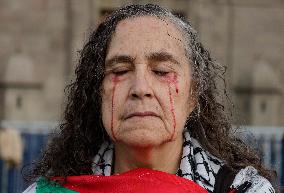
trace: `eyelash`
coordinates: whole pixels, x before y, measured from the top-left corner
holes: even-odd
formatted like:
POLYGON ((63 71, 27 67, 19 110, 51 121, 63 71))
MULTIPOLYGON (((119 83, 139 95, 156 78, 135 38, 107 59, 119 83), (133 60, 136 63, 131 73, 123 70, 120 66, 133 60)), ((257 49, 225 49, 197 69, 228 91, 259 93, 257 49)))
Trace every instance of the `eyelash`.
MULTIPOLYGON (((156 74, 158 76, 165 76, 170 73, 168 71, 154 70, 153 69, 154 74, 156 74)), ((118 76, 121 76, 127 73, 129 70, 122 70, 118 71, 113 71, 113 75, 114 74, 118 76)))
POLYGON ((161 76, 165 76, 170 72, 165 71, 155 70, 153 71, 156 75, 161 76))
POLYGON ((129 70, 122 70, 118 71, 113 71, 113 75, 114 74, 118 76, 121 76, 127 73, 129 70))

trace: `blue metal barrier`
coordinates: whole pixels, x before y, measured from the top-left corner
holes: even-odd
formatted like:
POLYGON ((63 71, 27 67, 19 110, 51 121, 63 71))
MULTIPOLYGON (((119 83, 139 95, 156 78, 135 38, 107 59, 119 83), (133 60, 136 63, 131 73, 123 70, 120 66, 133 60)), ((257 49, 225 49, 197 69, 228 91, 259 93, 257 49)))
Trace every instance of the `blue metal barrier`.
MULTIPOLYGON (((23 163, 21 167, 18 168, 8 169, 0 159, 0 193, 20 193, 27 188, 28 184, 23 180, 21 172, 22 166, 24 166, 30 164, 40 157, 41 152, 42 148, 46 145, 48 136, 48 131, 50 131, 50 128, 54 128, 54 123, 53 126, 47 124, 45 130, 39 130, 35 128, 43 128, 42 126, 41 127, 37 124, 28 127, 25 124, 25 127, 30 129, 23 129, 24 127, 18 126, 13 128, 18 128, 21 132, 21 136, 24 142, 23 163)), ((250 135, 245 139, 248 144, 252 146, 259 151, 262 158, 263 163, 268 167, 277 171, 278 175, 278 184, 284 185, 284 145, 283 128, 263 128, 245 127, 253 135, 250 135)))
POLYGON ((282 159, 280 160, 282 160, 281 167, 282 169, 280 178, 281 180, 280 181, 282 186, 284 186, 284 136, 283 136, 281 141, 282 145, 281 154, 282 159))
MULTIPOLYGON (((21 174, 22 167, 27 165, 29 168, 29 164, 33 163, 36 159, 38 159, 41 153, 41 150, 45 145, 47 141, 47 134, 40 134, 22 133, 22 138, 24 142, 23 163, 21 167, 11 169, 5 168, 7 171, 7 179, 9 179, 5 181, 8 183, 3 185, 7 187, 7 193, 19 193, 26 189, 28 185, 23 179, 22 172, 21 174)), ((5 167, 5 166, 2 161, 2 168, 5 167)), ((5 176, 0 177, 4 177, 5 179, 5 176)))
POLYGON ((14 168, 9 169, 5 163, 0 160, 0 193, 20 193, 27 188, 29 184, 23 180, 22 171, 23 166, 32 167, 31 163, 35 162, 40 156, 42 149, 47 143, 48 134, 51 129, 55 128, 56 123, 44 122, 34 122, 30 123, 24 122, 5 122, 1 121, 0 126, 3 128, 14 128, 20 131, 23 142, 24 147, 23 152, 23 161, 20 167, 14 168))

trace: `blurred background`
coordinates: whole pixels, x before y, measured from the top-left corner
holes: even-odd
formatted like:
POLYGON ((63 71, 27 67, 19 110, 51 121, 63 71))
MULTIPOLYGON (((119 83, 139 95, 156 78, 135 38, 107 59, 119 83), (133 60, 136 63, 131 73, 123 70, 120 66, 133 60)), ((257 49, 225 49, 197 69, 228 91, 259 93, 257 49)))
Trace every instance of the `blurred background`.
POLYGON ((227 66, 227 85, 230 95, 235 106, 235 124, 241 124, 247 133, 245 140, 259 151, 265 165, 277 171, 278 175, 277 184, 284 185, 284 144, 283 136, 284 130, 284 75, 284 4, 284 0, 161 0, 157 1, 131 0, 19 0, 0 0, 0 193, 12 193, 21 192, 29 185, 22 180, 21 169, 24 165, 30 163, 39 157, 42 148, 47 141, 47 135, 57 124, 61 120, 64 103, 64 88, 74 77, 74 70, 78 57, 78 52, 82 47, 91 31, 95 29, 98 23, 119 6, 131 3, 157 3, 170 9, 177 15, 187 18, 198 32, 203 43, 210 51, 213 57, 220 63, 227 66))

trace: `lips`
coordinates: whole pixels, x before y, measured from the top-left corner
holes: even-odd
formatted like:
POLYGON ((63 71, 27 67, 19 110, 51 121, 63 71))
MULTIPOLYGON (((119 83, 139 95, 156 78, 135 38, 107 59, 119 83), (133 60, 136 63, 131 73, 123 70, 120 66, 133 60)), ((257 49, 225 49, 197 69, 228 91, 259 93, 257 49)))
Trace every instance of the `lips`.
POLYGON ((137 117, 145 117, 150 116, 159 117, 156 113, 149 111, 145 111, 147 112, 136 112, 128 114, 125 118, 126 119, 128 119, 136 116, 137 117))

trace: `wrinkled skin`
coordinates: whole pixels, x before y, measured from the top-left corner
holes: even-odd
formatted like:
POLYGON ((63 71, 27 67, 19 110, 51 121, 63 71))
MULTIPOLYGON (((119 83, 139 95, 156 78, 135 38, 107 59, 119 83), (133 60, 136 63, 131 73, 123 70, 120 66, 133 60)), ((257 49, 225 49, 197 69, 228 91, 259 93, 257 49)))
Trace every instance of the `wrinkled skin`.
POLYGON ((106 59, 106 76, 103 82, 102 109, 102 119, 107 132, 112 139, 130 146, 139 146, 144 147, 157 146, 167 142, 175 142, 181 145, 182 141, 182 133, 187 117, 193 109, 194 103, 190 95, 191 79, 191 74, 190 65, 185 53, 182 34, 175 26, 168 21, 163 21, 157 18, 149 16, 144 16, 121 21, 118 25, 109 46, 106 59), (151 112, 156 115, 147 115, 147 112, 151 112), (133 113, 143 113, 140 115, 133 115, 133 113))

